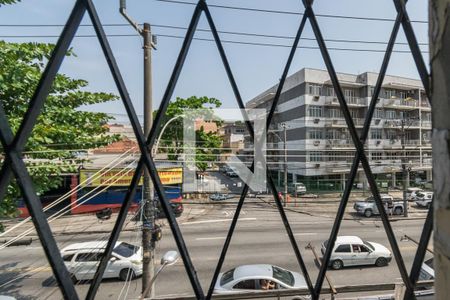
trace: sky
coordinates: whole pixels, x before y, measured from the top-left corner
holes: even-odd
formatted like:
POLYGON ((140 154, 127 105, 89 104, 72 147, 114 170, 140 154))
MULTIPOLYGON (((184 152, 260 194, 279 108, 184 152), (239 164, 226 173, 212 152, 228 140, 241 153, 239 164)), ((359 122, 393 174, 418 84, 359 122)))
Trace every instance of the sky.
MULTIPOLYGON (((139 23, 147 22, 152 24, 152 33, 158 36, 157 48, 153 53, 153 108, 158 107, 175 64, 186 30, 161 27, 166 25, 187 28, 195 6, 178 2, 196 3, 195 0, 166 1, 154 0, 127 0, 128 13, 139 23)), ((8 25, 61 25, 65 23, 75 2, 74 0, 43 0, 37 1, 23 0, 17 4, 0 7, 0 38, 13 42, 44 42, 55 43, 61 31, 62 26, 3 26, 8 25), (5 36, 22 36, 17 39, 5 36)), ((291 48, 285 47, 224 43, 224 48, 243 100, 247 102, 279 81, 291 48)), ((172 97, 205 96, 219 98, 227 109, 238 107, 215 44, 208 41, 194 40, 172 97)), ((289 37, 296 34, 301 18, 298 14, 273 13, 211 7, 211 14, 219 31, 248 33, 289 37)), ((129 26, 105 26, 107 35, 131 35, 127 36, 110 36, 109 41, 137 113, 143 115, 143 89, 142 38, 129 26)), ((60 72, 90 81, 88 90, 118 93, 96 38, 88 37, 76 37, 71 45, 78 56, 66 59, 61 67, 60 72)), ((336 39, 387 42, 393 26, 393 21, 375 21, 322 17, 317 18, 325 40, 336 39)), ((316 14, 395 19, 396 11, 392 0, 315 0, 313 7, 316 14)), ((347 73, 379 72, 384 53, 329 50, 336 71, 347 73)), ((209 0, 208 4, 302 13, 304 9, 301 0, 282 0, 278 1, 262 0, 209 0)), ((411 53, 393 53, 387 74, 415 78, 419 78, 411 53)), ((93 0, 103 25, 127 23, 119 13, 119 0, 93 0)), ((326 69, 319 51, 314 49, 298 49, 289 74, 293 73, 304 67, 326 69)), ((290 46, 293 39, 248 36, 220 33, 221 40, 283 45, 290 46)), ((410 20, 426 21, 428 17, 427 0, 409 0, 407 6, 410 20)), ((86 110, 113 113, 119 122, 124 119, 125 112, 121 101, 82 108, 86 110)), ((424 59, 428 67, 428 24, 413 21, 413 27, 424 54, 424 59)), ((327 46, 334 48, 383 50, 387 45, 377 44, 346 43, 327 41, 327 46)), ((81 23, 87 25, 79 28, 77 35, 90 35, 94 33, 87 13, 81 23)), ((211 32, 200 31, 195 33, 195 38, 212 39, 211 32)), ((308 22, 302 36, 310 39, 314 36, 308 22)), ((318 46, 314 40, 301 40, 300 46, 318 46)), ((208 25, 203 15, 197 28, 208 29, 208 25)), ((396 42, 406 42, 402 28, 396 42)), ((408 46, 397 44, 395 50, 409 50, 408 46)))

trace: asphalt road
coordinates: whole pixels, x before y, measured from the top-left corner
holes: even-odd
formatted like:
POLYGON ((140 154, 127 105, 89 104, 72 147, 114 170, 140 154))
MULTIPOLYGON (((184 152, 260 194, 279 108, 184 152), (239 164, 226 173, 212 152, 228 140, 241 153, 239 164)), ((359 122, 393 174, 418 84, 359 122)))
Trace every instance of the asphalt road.
MULTIPOLYGON (((253 203, 245 204, 222 269, 224 271, 241 264, 267 263, 300 272, 300 269, 277 210, 265 203, 252 198, 253 203)), ((18 246, 0 250, 0 294, 12 295, 20 299, 61 299, 61 295, 52 277, 51 271, 38 242, 34 242, 29 246, 18 246)), ((207 290, 226 236, 236 204, 232 202, 217 205, 205 215, 197 219, 181 223, 180 227, 203 288, 207 290)), ((332 218, 310 216, 288 211, 287 216, 313 282, 315 282, 318 271, 317 263, 311 251, 304 248, 309 242, 320 251, 320 244, 329 237, 333 222, 332 218)), ((379 268, 375 267, 357 267, 334 271, 330 269, 327 273, 334 285, 349 285, 383 283, 391 283, 399 280, 400 276, 396 262, 394 259, 389 266, 379 268)), ((156 283, 156 296, 193 295, 192 290, 181 260, 174 265, 167 267, 159 276, 156 283)), ((380 220, 375 219, 365 220, 344 220, 339 235, 357 235, 365 239, 383 244, 390 248, 380 220)), ((406 234, 418 240, 424 220, 403 220, 392 223, 407 269, 410 270, 417 246, 411 241, 401 241, 400 237, 406 234)), ((104 280, 101 285, 97 299, 137 299, 141 290, 140 278, 127 283, 116 280, 104 280)), ((107 234, 58 236, 57 240, 60 248, 77 241, 88 241, 108 238, 107 234)), ((167 250, 177 249, 168 226, 163 226, 163 239, 157 244, 156 257, 160 258, 167 250)), ((124 232, 120 239, 138 244, 140 240, 140 232, 124 232)), ((78 283, 77 289, 82 299, 89 288, 89 283, 78 283)))

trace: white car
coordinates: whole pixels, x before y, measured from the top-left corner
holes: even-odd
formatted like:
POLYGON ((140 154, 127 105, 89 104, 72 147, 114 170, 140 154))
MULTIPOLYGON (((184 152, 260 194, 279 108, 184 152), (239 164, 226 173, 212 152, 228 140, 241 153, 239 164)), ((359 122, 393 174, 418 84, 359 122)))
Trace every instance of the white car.
POLYGON ((305 279, 301 274, 284 269, 279 267, 266 264, 255 264, 253 265, 243 265, 222 273, 220 273, 214 289, 214 293, 219 294, 227 294, 259 291, 269 289, 269 290, 280 289, 294 289, 308 288, 305 279))
MULTIPOLYGON (((66 247, 61 251, 65 264, 73 280, 90 280, 94 278, 95 273, 107 244, 107 241, 93 241, 73 244, 66 247)), ((105 270, 103 278, 119 278, 122 280, 129 280, 142 275, 142 249, 141 247, 118 241, 113 249, 112 255, 105 270)))
MULTIPOLYGON (((333 249, 330 260, 330 267, 336 270, 348 266, 367 265, 386 266, 392 259, 391 251, 384 246, 380 244, 363 240, 356 236, 338 236, 333 249)), ((328 244, 328 240, 322 244, 321 251, 324 256, 328 244)))
POLYGON ((415 200, 415 197, 418 195, 416 194, 423 191, 423 189, 415 187, 409 187, 406 192, 406 196, 408 200, 415 200))
POLYGON ((430 207, 433 197, 433 192, 427 192, 423 191, 417 193, 414 200, 415 200, 416 205, 420 207, 426 207, 426 208, 430 207))

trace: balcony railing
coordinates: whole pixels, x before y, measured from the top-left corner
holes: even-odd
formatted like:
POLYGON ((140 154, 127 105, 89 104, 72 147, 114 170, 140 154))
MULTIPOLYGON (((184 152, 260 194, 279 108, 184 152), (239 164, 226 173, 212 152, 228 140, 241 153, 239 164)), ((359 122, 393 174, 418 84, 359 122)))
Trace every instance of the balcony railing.
POLYGON ((383 107, 402 108, 418 108, 419 106, 419 101, 415 99, 391 99, 381 98, 381 102, 383 107))
MULTIPOLYGON (((368 102, 366 98, 354 97, 346 97, 345 99, 348 106, 359 106, 363 107, 368 105, 368 102)), ((325 104, 328 105, 335 105, 339 106, 339 102, 337 97, 335 96, 324 96, 325 98, 325 104)))

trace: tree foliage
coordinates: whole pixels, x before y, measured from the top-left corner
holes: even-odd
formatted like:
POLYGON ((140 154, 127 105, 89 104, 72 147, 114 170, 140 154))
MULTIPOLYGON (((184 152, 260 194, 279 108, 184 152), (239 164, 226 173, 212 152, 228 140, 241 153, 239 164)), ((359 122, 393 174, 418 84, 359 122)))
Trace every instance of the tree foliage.
MULTIPOLYGON (((60 185, 61 181, 61 173, 76 172, 80 162, 80 151, 106 145, 118 139, 118 137, 107 135, 106 123, 112 118, 103 113, 80 111, 81 106, 106 102, 116 100, 116 96, 110 93, 94 92, 87 91, 88 82, 81 79, 74 79, 64 74, 57 74, 41 113, 24 150, 24 158, 38 194, 41 194, 60 185)), ((52 44, 36 43, 8 43, 0 40, 0 99, 13 132, 17 132, 42 73, 54 47, 52 44)), ((17 187, 14 183, 9 186, 6 198, 0 205, 0 216, 13 216, 16 212, 16 202, 20 195, 17 187)), ((69 50, 68 56, 74 56, 73 52, 69 50)))
MULTIPOLYGON (((162 122, 163 125, 170 121, 170 124, 165 129, 161 138, 162 140, 160 144, 169 155, 169 159, 173 160, 177 160, 179 155, 183 152, 183 118, 181 118, 187 110, 200 110, 218 108, 222 105, 221 101, 215 98, 210 98, 205 96, 201 97, 192 96, 186 99, 177 97, 175 101, 169 103, 166 113, 162 122)), ((206 170, 209 161, 214 161, 217 157, 218 152, 217 149, 221 146, 222 140, 217 132, 208 132, 202 127, 196 130, 196 164, 199 170, 202 171, 206 170)), ((218 125, 220 125, 221 121, 213 121, 218 125)))

